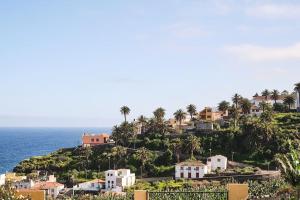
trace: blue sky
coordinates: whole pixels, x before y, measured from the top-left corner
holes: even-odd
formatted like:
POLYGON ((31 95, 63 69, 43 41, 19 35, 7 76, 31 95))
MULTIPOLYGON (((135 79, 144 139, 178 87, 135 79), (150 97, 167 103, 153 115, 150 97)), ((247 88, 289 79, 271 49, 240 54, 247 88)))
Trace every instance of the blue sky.
POLYGON ((179 108, 185 108, 188 103, 196 104, 199 109, 205 106, 215 106, 222 100, 229 100, 232 95, 237 92, 248 98, 266 88, 284 90, 292 90, 293 84, 300 81, 300 1, 283 1, 215 0, 207 1, 203 0, 125 1, 65 1, 61 0, 47 1, 17 1, 11 0, 0 3, 0 126, 111 126, 123 120, 119 112, 120 105, 128 105, 131 109, 131 120, 141 114, 151 116, 154 109, 160 106, 165 108, 169 117, 179 108))

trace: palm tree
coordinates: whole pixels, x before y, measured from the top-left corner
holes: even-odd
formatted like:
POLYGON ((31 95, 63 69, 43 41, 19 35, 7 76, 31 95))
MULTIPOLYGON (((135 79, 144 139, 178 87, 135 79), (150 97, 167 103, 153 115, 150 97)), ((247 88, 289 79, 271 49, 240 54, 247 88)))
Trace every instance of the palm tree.
POLYGON ((193 135, 191 135, 186 139, 185 144, 186 142, 186 146, 190 154, 190 159, 194 159, 194 151, 196 151, 200 150, 200 139, 197 137, 193 135))
POLYGON ((270 93, 268 89, 266 89, 260 94, 265 97, 265 100, 267 100, 269 95, 270 95, 270 93))
POLYGON ((241 95, 240 95, 236 93, 232 98, 233 103, 234 103, 236 108, 238 108, 238 105, 241 99, 242 99, 241 95))
POLYGON ((122 106, 120 110, 121 114, 125 116, 124 117, 125 122, 127 122, 126 116, 129 115, 130 111, 130 108, 126 106, 122 106))
POLYGON ((291 107, 294 103, 295 105, 295 99, 293 95, 287 95, 284 99, 284 104, 288 105, 289 109, 290 111, 291 109, 291 107))
POLYGON ((278 90, 274 89, 271 93, 271 99, 274 100, 274 101, 276 105, 278 98, 279 100, 280 92, 278 90))
POLYGON ((158 108, 153 112, 154 116, 157 121, 162 122, 165 115, 165 109, 161 107, 158 108))
POLYGON ((287 90, 283 90, 281 93, 281 95, 285 96, 289 95, 289 92, 287 90))
POLYGON ((114 169, 116 167, 118 167, 118 163, 120 162, 123 157, 127 155, 127 148, 122 146, 116 146, 112 148, 111 151, 111 155, 114 159, 115 165, 114 169))
POLYGON ((146 163, 150 160, 151 154, 145 147, 141 147, 143 148, 138 149, 136 153, 136 157, 138 161, 139 160, 141 163, 141 169, 140 167, 141 173, 141 180, 142 178, 143 169, 146 163))
POLYGON ((230 107, 230 103, 226 101, 221 101, 218 106, 218 110, 224 113, 227 111, 228 111, 229 107, 230 107))
POLYGON ((147 118, 145 116, 141 115, 141 116, 137 118, 139 119, 137 119, 140 124, 141 122, 141 132, 144 133, 145 129, 145 125, 147 122, 147 118))
POLYGON ((275 161, 277 162, 284 173, 286 180, 294 186, 299 186, 300 184, 300 152, 294 149, 290 143, 290 141, 289 140, 290 148, 290 152, 286 154, 277 154, 275 157, 275 161))
POLYGON ((177 121, 179 121, 179 127, 181 130, 182 120, 184 120, 186 117, 186 113, 181 109, 177 110, 174 114, 174 116, 177 121))
POLYGON ((251 110, 252 105, 249 99, 245 98, 244 98, 240 101, 241 107, 241 108, 244 114, 249 114, 251 110))
MULTIPOLYGON (((298 83, 296 83, 295 86, 295 90, 297 94, 299 99, 298 100, 299 104, 300 104, 300 82, 298 83)), ((297 111, 300 112, 300 105, 299 106, 298 104, 297 111)))
POLYGON ((173 152, 176 156, 176 160, 178 164, 180 161, 180 154, 183 143, 182 142, 179 138, 175 138, 177 139, 173 139, 171 142, 170 146, 173 151, 173 152))
POLYGON ((196 106, 193 104, 189 104, 186 109, 187 109, 187 111, 190 115, 192 121, 194 115, 196 115, 197 111, 196 106))
POLYGON ((269 104, 264 101, 263 101, 259 103, 259 106, 261 110, 263 110, 264 113, 268 108, 269 106, 269 104))

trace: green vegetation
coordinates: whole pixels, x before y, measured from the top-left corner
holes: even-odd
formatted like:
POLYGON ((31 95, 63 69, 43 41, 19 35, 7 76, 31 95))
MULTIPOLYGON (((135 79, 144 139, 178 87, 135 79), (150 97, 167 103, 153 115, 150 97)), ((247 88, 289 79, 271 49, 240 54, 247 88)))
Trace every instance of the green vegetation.
MULTIPOLYGON (((135 122, 129 123, 126 118, 130 113, 130 108, 124 106, 119 110, 124 117, 124 122, 113 127, 112 137, 116 143, 97 146, 90 148, 79 147, 66 149, 62 149, 45 156, 34 157, 23 161, 15 167, 14 172, 29 174, 35 170, 45 170, 58 175, 58 180, 68 185, 72 185, 76 183, 95 178, 103 178, 103 171, 115 168, 128 168, 142 178, 153 177, 172 177, 174 173, 174 167, 175 163, 189 159, 196 159, 205 162, 208 155, 221 154, 236 161, 250 164, 255 167, 235 168, 232 173, 248 174, 255 173, 257 167, 274 169, 278 166, 282 168, 287 181, 294 186, 299 185, 299 175, 300 113, 292 112, 291 107, 291 99, 283 104, 276 103, 272 106, 264 101, 260 105, 263 112, 260 116, 253 116, 249 115, 251 108, 251 101, 236 93, 232 98, 232 104, 225 101, 219 103, 219 110, 230 115, 221 123, 217 124, 215 130, 207 132, 195 129, 183 130, 182 123, 188 113, 192 119, 189 125, 195 125, 198 121, 196 106, 192 104, 188 105, 186 112, 180 109, 173 114, 181 130, 173 128, 165 118, 165 109, 160 107, 153 111, 153 117, 147 118, 142 115, 135 122), (137 135, 138 125, 143 134, 137 135)), ((294 97, 286 92, 279 93, 276 89, 271 92, 265 89, 262 93, 266 100, 270 97, 276 102, 280 95, 285 95, 286 99, 294 97)), ((156 188, 169 188, 184 187, 180 182, 170 182, 147 186, 156 188)), ((136 187, 139 187, 139 182, 136 187)))

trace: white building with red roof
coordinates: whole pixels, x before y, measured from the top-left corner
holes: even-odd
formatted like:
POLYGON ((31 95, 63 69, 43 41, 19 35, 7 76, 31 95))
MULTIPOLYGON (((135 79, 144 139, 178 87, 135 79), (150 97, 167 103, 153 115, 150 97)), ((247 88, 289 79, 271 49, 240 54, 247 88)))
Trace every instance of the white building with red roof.
POLYGON ((47 197, 56 198, 58 195, 60 191, 64 189, 64 185, 60 183, 56 182, 46 182, 42 181, 44 182, 37 182, 32 189, 43 190, 45 191, 47 197))

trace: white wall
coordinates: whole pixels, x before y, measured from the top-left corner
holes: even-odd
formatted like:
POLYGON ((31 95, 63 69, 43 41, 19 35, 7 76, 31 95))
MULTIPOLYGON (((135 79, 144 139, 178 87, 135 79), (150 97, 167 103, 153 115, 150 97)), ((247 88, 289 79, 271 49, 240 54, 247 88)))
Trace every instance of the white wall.
POLYGON ((208 157, 207 165, 209 165, 210 169, 214 171, 214 170, 218 169, 218 168, 222 170, 226 170, 227 168, 227 158, 225 156, 219 155, 215 155, 217 156, 213 156, 209 158, 208 157))
POLYGON ((105 172, 105 180, 106 188, 107 190, 116 189, 117 187, 121 187, 122 188, 131 186, 135 184, 135 174, 132 173, 131 174, 129 169, 122 169, 118 170, 109 170, 105 172), (121 184, 122 185, 116 183, 118 182, 118 183, 120 182, 121 184), (117 180, 118 178, 118 181, 117 180))
POLYGON ((208 169, 206 165, 202 166, 184 166, 176 165, 175 168, 175 178, 177 179, 182 178, 181 175, 182 171, 183 173, 183 178, 188 179, 188 174, 191 173, 191 179, 194 179, 198 177, 195 175, 198 173, 199 173, 199 177, 197 178, 200 178, 204 177, 204 175, 208 173, 208 169), (199 170, 196 170, 197 167, 199 167, 199 170), (190 167, 190 171, 189 169, 190 167))
POLYGON ((83 182, 85 183, 81 183, 74 186, 73 187, 74 190, 79 190, 94 191, 100 191, 100 190, 102 187, 102 183, 94 182, 83 182))
POLYGON ((5 176, 6 178, 5 174, 1 174, 0 177, 0 186, 5 184, 5 176))

